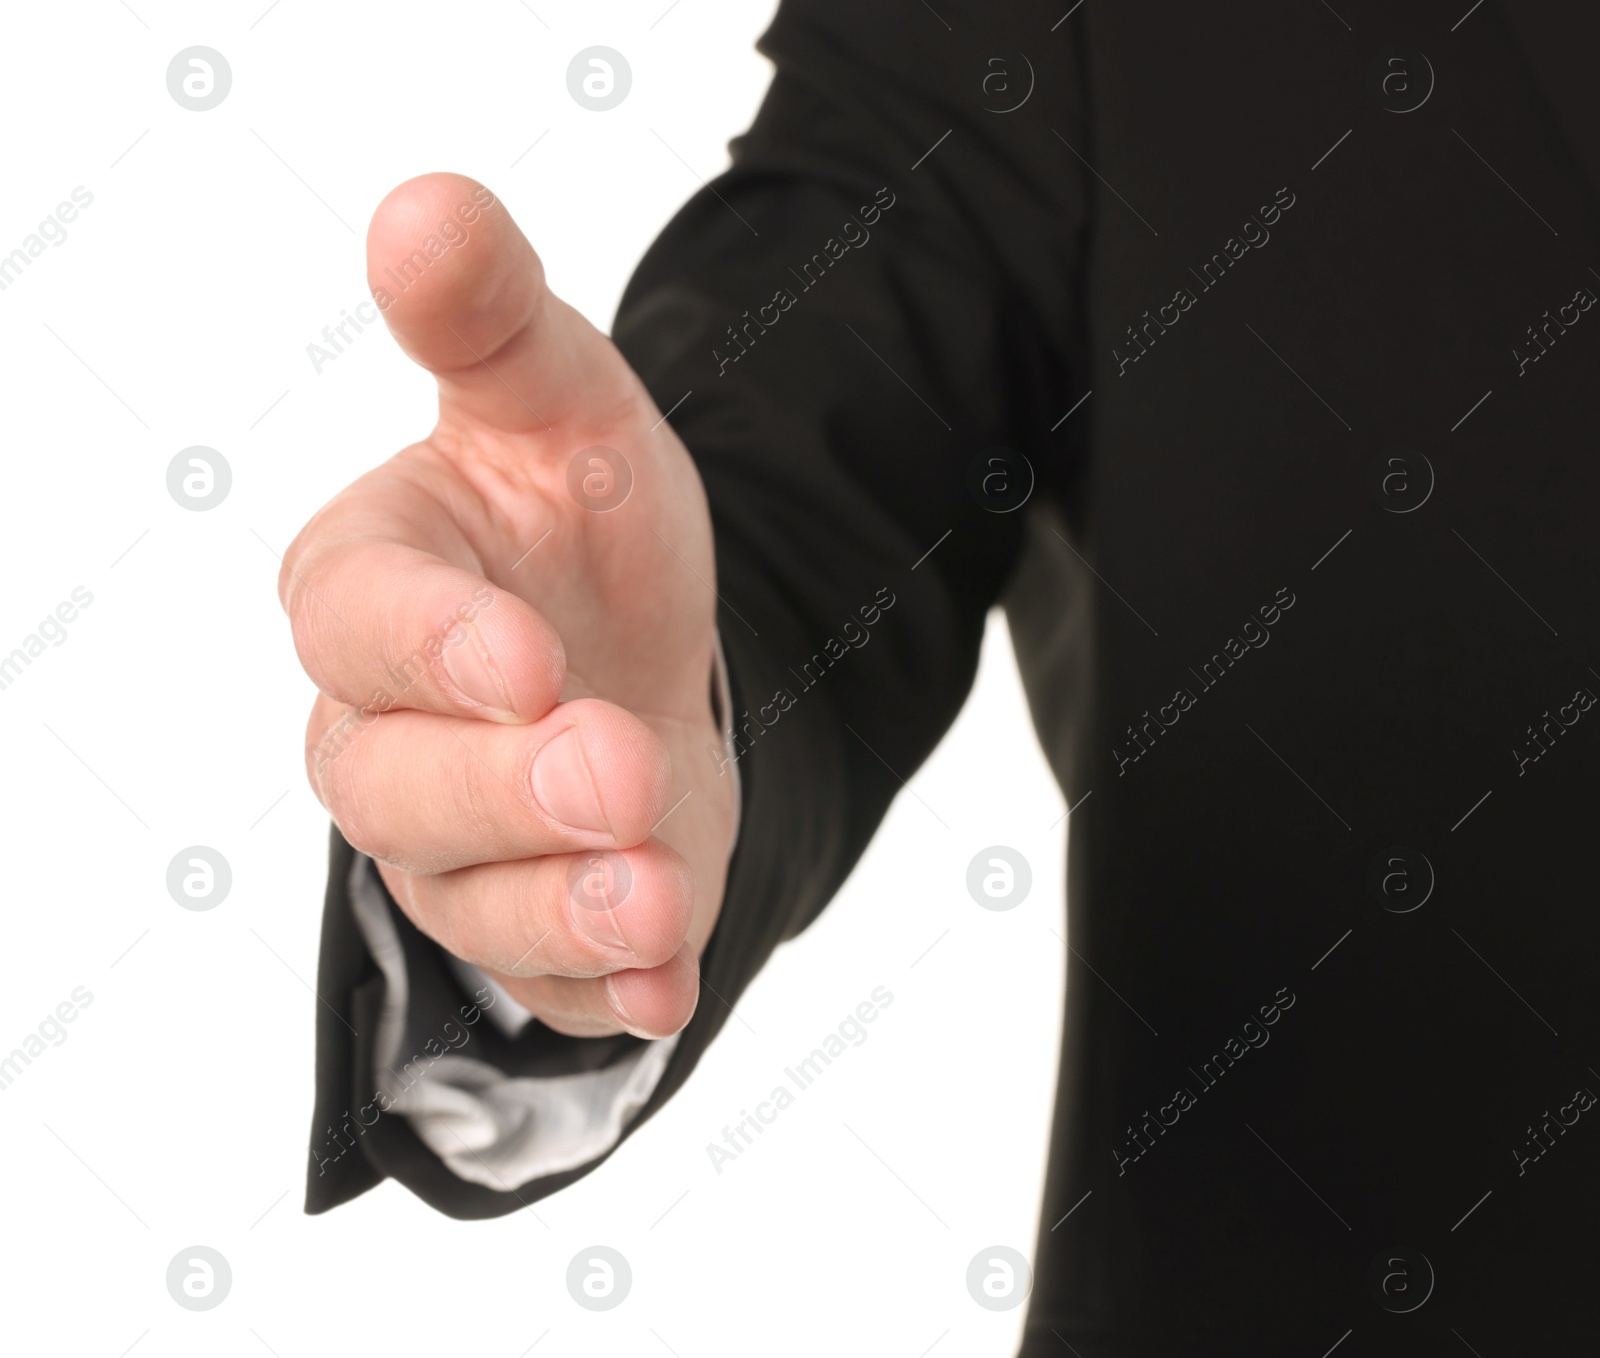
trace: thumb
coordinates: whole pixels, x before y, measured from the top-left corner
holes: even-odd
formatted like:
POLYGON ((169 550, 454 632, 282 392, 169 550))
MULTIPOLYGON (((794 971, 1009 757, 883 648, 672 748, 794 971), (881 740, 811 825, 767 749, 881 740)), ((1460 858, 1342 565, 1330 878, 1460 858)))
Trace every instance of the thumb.
POLYGON ((583 410, 613 412, 626 401, 649 399, 614 346, 579 313, 549 292, 541 261, 504 206, 488 188, 465 176, 435 172, 406 181, 388 194, 375 211, 367 236, 368 285, 400 348, 439 379, 442 409, 466 415, 508 432, 548 432, 583 410))

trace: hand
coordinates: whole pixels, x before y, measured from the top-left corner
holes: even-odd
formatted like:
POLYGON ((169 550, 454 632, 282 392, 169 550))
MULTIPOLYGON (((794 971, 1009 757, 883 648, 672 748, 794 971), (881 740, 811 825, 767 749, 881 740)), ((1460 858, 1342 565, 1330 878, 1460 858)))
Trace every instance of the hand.
POLYGON ((434 173, 400 185, 378 207, 367 236, 368 282, 398 344, 437 379, 441 402, 435 431, 350 485, 309 522, 287 551, 278 585, 300 660, 320 691, 307 728, 306 763, 312 786, 350 844, 373 857, 396 901, 416 925, 450 952, 485 969, 550 1027, 571 1035, 668 1035, 689 1022, 698 996, 698 959, 720 911, 736 806, 711 705, 716 597, 711 527, 703 488, 689 455, 612 342, 548 290, 540 261, 503 206, 470 178, 434 173))

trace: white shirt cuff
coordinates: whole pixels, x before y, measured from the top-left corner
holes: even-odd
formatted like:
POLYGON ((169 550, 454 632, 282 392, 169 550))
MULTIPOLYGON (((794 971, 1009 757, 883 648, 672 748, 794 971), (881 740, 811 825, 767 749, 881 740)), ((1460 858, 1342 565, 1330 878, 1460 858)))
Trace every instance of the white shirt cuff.
MULTIPOLYGON (((654 1093, 678 1040, 676 1035, 649 1041, 618 1062, 598 1070, 548 1077, 515 1077, 482 1060, 456 1055, 439 1056, 409 1080, 394 1072, 401 1057, 409 992, 404 954, 375 864, 363 855, 353 864, 349 886, 352 910, 368 948, 385 977, 386 990, 374 1055, 373 1079, 422 1140, 458 1178, 501 1191, 592 1162, 615 1147, 627 1125, 654 1093)), ((471 964, 446 953, 451 970, 468 994, 486 990, 493 1000, 482 1009, 503 1035, 515 1038, 535 1017, 496 981, 471 964)), ((735 807, 740 805, 731 691, 724 654, 718 637, 714 649, 713 706, 721 726, 726 758, 722 767, 733 772, 735 807)), ((737 812, 732 837, 737 841, 737 812)))

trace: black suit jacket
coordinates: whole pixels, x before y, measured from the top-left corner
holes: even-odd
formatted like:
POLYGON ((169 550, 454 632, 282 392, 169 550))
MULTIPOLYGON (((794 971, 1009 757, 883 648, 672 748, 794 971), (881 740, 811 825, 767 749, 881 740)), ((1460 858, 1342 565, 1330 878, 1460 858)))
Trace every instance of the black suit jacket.
MULTIPOLYGON (((1599 1111, 1584 1118, 1580 1090, 1600 1091, 1593 877, 1600 679, 1595 364, 1600 357, 1594 17, 1550 3, 1519 7, 1514 28, 1495 0, 1306 2, 861 5, 858 0, 786 0, 763 43, 776 79, 730 170, 687 204, 641 262, 618 312, 614 337, 663 407, 697 459, 712 505, 741 756, 744 816, 722 916, 704 957, 702 1002, 633 1133, 679 1088, 773 948, 814 920, 965 699, 988 609, 1005 604, 1038 730, 1070 803, 1068 1013, 1026 1354, 1319 1354, 1353 1330, 1350 1352, 1521 1352, 1594 1344, 1599 1111), (884 591, 894 599, 859 650, 838 639, 884 591)), ((596 1167, 495 1191, 454 1179, 396 1116, 336 1135, 371 1086, 370 1034, 384 986, 352 923, 344 890, 350 850, 335 836, 323 941, 315 1139, 308 1210, 327 1210, 390 1175, 454 1217, 509 1213, 596 1167)), ((520 1072, 608 1062, 631 1044, 483 1035, 488 1058, 520 1072)), ((418 1034, 456 995, 435 948, 402 921, 418 1034)))

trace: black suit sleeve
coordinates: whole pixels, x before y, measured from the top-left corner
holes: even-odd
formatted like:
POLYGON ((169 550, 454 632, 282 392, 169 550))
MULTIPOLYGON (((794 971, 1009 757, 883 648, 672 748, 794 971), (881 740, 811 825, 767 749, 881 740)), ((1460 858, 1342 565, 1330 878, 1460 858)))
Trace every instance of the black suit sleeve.
MULTIPOLYGON (((646 255, 625 292, 613 336, 694 455, 709 494, 716 539, 720 632, 732 679, 743 815, 722 915, 702 960, 701 1002, 633 1131, 680 1087, 774 948, 813 921, 853 867, 893 798, 952 722, 971 684, 984 623, 1017 554, 1026 496, 1056 420, 1076 398, 1083 195, 1079 167, 1063 140, 1079 122, 1077 85, 1030 89, 1037 74, 995 54, 1038 38, 1038 14, 1012 4, 972 8, 957 38, 930 15, 877 15, 855 0, 787 0, 759 47, 777 69, 754 126, 731 145, 733 166, 687 203, 646 255), (1053 183, 1019 170, 1043 160, 1061 166, 1053 183)), ((384 1117, 332 1174, 313 1168, 308 1210, 326 1210, 391 1174, 453 1217, 501 1215, 559 1188, 598 1165, 497 1191, 454 1180, 397 1117, 384 1117)), ((317 1130, 367 1093, 351 1040, 330 1010, 374 1012, 374 976, 341 894, 345 850, 336 842, 321 971, 317 1130)))

